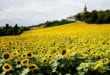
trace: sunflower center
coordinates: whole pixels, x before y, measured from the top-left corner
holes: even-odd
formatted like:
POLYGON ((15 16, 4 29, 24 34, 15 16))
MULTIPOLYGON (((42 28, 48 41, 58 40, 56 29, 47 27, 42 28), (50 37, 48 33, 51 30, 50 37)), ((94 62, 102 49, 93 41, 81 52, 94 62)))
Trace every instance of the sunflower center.
POLYGON ((4 54, 4 59, 8 59, 9 58, 9 54, 4 54))
POLYGON ((10 68, 7 64, 5 67, 6 69, 10 69, 10 68))
POLYGON ((45 60, 42 62, 46 63, 48 61, 45 60))
POLYGON ((17 61, 17 64, 20 64, 20 61, 17 61))
POLYGON ((63 50, 62 53, 62 55, 65 55, 66 54, 66 50, 63 50))
POLYGON ((23 62, 24 64, 28 62, 26 61, 23 62))
POLYGON ((36 67, 34 66, 29 66, 29 69, 34 69, 36 67))
POLYGON ((28 53, 27 56, 31 57, 32 54, 30 53, 28 53))

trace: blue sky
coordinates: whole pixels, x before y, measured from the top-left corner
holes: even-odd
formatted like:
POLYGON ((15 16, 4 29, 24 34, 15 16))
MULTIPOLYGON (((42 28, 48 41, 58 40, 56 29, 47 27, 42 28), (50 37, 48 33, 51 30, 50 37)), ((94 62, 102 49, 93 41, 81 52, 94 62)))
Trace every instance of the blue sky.
POLYGON ((50 21, 55 20, 59 20, 75 14, 82 11, 84 7, 85 3, 86 3, 87 6, 89 11, 94 10, 105 10, 110 8, 110 0, 0 0, 0 26, 3 26, 7 23, 11 24, 9 25, 14 25, 16 24, 26 26, 30 25, 34 25, 44 22, 48 20, 50 21))

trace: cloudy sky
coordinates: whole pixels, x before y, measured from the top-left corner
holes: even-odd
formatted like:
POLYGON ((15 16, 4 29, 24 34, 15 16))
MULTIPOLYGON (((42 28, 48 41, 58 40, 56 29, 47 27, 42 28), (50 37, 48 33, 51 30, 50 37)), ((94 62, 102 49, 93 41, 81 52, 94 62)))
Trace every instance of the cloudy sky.
POLYGON ((85 3, 86 3, 87 6, 89 11, 94 10, 94 9, 97 10, 105 10, 110 8, 110 0, 0 0, 0 26, 4 26, 7 23, 11 24, 9 25, 13 25, 17 24, 26 26, 29 25, 34 25, 44 22, 48 20, 50 21, 55 20, 59 20, 75 14, 82 11, 84 7, 85 3))

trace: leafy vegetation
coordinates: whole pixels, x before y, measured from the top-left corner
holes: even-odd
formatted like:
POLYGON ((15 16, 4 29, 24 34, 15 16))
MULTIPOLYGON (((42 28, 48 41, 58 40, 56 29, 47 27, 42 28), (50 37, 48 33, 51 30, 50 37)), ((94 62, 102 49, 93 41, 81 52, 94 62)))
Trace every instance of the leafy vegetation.
POLYGON ((12 36, 0 37, 0 74, 3 75, 109 75, 110 73, 110 25, 108 24, 104 24, 100 25, 94 24, 95 25, 89 24, 89 25, 85 23, 79 22, 75 22, 77 23, 72 23, 64 25, 53 27, 46 28, 34 30, 31 30, 27 31, 20 35, 16 36, 12 36))
POLYGON ((29 26, 31 27, 29 28, 36 27, 40 27, 41 26, 45 28, 55 26, 61 25, 65 24, 72 23, 72 21, 69 21, 65 19, 61 19, 63 20, 60 20, 48 21, 44 23, 42 23, 38 25, 29 26))
POLYGON ((14 35, 18 35, 22 33, 24 31, 29 30, 29 28, 27 27, 18 27, 17 23, 14 27, 10 26, 9 27, 9 23, 8 25, 7 23, 5 27, 0 27, 0 36, 5 36, 14 35))
POLYGON ((106 23, 110 23, 110 10, 102 11, 98 11, 94 10, 90 12, 80 13, 79 12, 76 16, 75 14, 76 20, 86 21, 84 22, 88 23, 92 23, 101 24, 106 23))

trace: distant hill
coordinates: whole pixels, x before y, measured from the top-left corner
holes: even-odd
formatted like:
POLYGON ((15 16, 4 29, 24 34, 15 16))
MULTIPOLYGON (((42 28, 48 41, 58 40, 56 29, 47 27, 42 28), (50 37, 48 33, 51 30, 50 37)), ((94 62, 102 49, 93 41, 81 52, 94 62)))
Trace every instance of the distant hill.
POLYGON ((92 33, 101 32, 99 33, 104 32, 110 31, 110 24, 100 24, 102 25, 96 24, 88 24, 84 22, 76 22, 74 23, 70 23, 56 26, 50 27, 39 29, 40 28, 36 29, 38 28, 34 29, 31 29, 22 33, 21 35, 25 36, 29 36, 34 35, 34 36, 39 35, 37 36, 41 35, 39 36, 43 35, 41 36, 50 35, 52 36, 52 34, 58 34, 58 35, 62 34, 60 35, 64 34, 65 35, 71 33, 69 34, 74 34, 79 33, 77 34, 84 33, 90 33, 91 32, 92 33))
POLYGON ((60 20, 48 21, 47 22, 36 25, 29 26, 28 28, 39 27, 44 27, 45 28, 55 26, 66 24, 75 22, 73 21, 68 21, 67 19, 64 19, 60 20))

